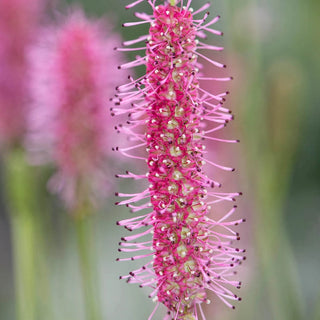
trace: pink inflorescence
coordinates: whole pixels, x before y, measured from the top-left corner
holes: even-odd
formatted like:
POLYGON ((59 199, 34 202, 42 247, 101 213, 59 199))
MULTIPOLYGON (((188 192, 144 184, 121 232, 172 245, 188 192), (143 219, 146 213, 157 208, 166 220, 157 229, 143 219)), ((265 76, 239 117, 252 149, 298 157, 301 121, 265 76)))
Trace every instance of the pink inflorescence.
POLYGON ((0 3, 0 148, 11 146, 15 143, 20 143, 26 129, 26 119, 28 111, 29 99, 29 93, 27 88, 29 72, 29 67, 27 59, 27 53, 37 30, 43 1, 39 0, 1 0, 0 3))
MULTIPOLYGON (((209 139, 234 143, 238 140, 224 140, 213 137, 209 134, 224 127, 232 118, 229 110, 222 106, 226 92, 215 95, 202 89, 199 84, 203 80, 227 81, 232 78, 206 78, 201 75, 199 57, 208 61, 219 68, 226 67, 222 64, 211 60, 199 52, 200 49, 215 50, 222 50, 222 48, 204 44, 198 38, 205 38, 205 31, 220 35, 221 32, 208 28, 220 19, 216 17, 207 23, 209 13, 205 12, 202 18, 194 18, 209 7, 208 3, 193 13, 189 0, 186 6, 168 3, 156 6, 154 1, 148 1, 154 11, 152 15, 141 13, 136 14, 142 21, 123 24, 129 26, 145 23, 150 23, 149 35, 124 43, 129 46, 145 40, 146 45, 135 50, 146 50, 146 56, 138 57, 132 62, 119 66, 123 68, 146 65, 146 75, 125 85, 118 87, 119 92, 114 100, 118 106, 111 111, 115 114, 130 113, 127 125, 117 129, 127 133, 139 143, 128 148, 116 148, 119 152, 133 158, 144 159, 139 155, 135 155, 130 152, 138 147, 145 147, 147 152, 148 174, 139 176, 130 172, 118 177, 138 179, 147 178, 150 184, 146 190, 137 194, 116 193, 119 197, 131 197, 116 204, 129 206, 134 213, 151 207, 153 212, 117 222, 131 231, 144 227, 152 227, 143 232, 123 238, 119 252, 134 252, 140 250, 150 250, 152 252, 118 260, 133 260, 152 256, 152 260, 128 275, 120 277, 131 283, 139 283, 141 288, 147 286, 152 288, 151 297, 158 302, 149 319, 151 319, 160 302, 168 308, 167 319, 191 320, 205 318, 201 303, 210 303, 206 291, 213 291, 227 306, 234 308, 232 301, 241 299, 231 291, 231 287, 240 288, 241 283, 233 279, 235 267, 245 259, 242 254, 245 250, 234 248, 232 242, 240 239, 238 233, 232 230, 232 226, 238 225, 243 219, 229 220, 237 206, 232 207, 226 214, 217 219, 208 218, 208 213, 212 205, 224 201, 233 201, 240 193, 225 193, 213 191, 215 187, 221 187, 221 184, 207 177, 203 170, 204 163, 229 171, 235 170, 205 159, 206 150, 202 140, 209 139), (136 240, 148 234, 153 234, 153 240, 136 242, 136 240), (122 102, 132 103, 130 109, 122 108, 122 102), (213 128, 206 128, 204 121, 214 122, 213 128), (137 127, 146 126, 146 131, 143 135, 137 127), (141 200, 150 198, 151 202, 141 204, 141 200)), ((128 6, 130 7, 142 1, 138 1, 128 6)))
POLYGON ((90 200, 98 194, 105 194, 109 186, 108 161, 110 146, 110 119, 108 119, 108 108, 106 104, 113 92, 115 84, 123 79, 121 75, 114 73, 120 61, 113 49, 118 43, 118 37, 105 31, 101 22, 88 21, 81 11, 77 10, 69 15, 58 28, 52 28, 44 32, 41 42, 37 44, 31 57, 34 67, 34 73, 32 80, 33 102, 34 106, 30 121, 29 149, 35 156, 36 161, 49 160, 57 166, 59 172, 50 180, 50 186, 64 198, 68 206, 73 209, 84 201, 90 200))

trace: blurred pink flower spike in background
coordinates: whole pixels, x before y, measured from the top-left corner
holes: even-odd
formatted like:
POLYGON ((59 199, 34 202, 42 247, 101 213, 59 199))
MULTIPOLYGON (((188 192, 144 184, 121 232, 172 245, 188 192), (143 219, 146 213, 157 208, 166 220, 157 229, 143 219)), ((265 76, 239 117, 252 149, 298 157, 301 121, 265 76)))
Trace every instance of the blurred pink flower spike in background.
MULTIPOLYGON (((131 208, 134 213, 152 207, 150 213, 117 222, 130 231, 150 226, 146 231, 122 238, 120 251, 129 253, 147 249, 150 253, 144 253, 117 260, 124 261, 152 257, 150 261, 138 269, 121 278, 131 283, 137 283, 142 287, 149 286, 152 290, 149 297, 158 303, 148 320, 152 319, 160 303, 166 305, 168 314, 165 319, 186 320, 205 320, 202 303, 210 303, 206 292, 211 291, 230 308, 235 308, 233 302, 241 299, 231 291, 232 287, 240 288, 241 282, 234 279, 234 268, 246 258, 241 255, 245 250, 233 247, 233 242, 240 239, 239 234, 231 228, 244 221, 244 219, 230 219, 237 208, 232 205, 226 214, 217 213, 211 220, 207 215, 212 206, 221 202, 233 202, 241 193, 226 193, 214 191, 216 187, 222 187, 220 183, 207 177, 202 168, 206 163, 226 171, 235 170, 207 159, 203 140, 212 140, 236 144, 237 140, 227 140, 214 137, 210 134, 221 129, 233 118, 228 109, 223 106, 227 92, 213 94, 200 87, 200 81, 227 81, 232 78, 204 77, 200 72, 202 65, 198 60, 206 61, 218 68, 225 68, 223 64, 210 59, 201 53, 202 49, 219 51, 223 48, 205 44, 202 40, 207 32, 218 35, 223 33, 210 27, 221 18, 217 16, 207 21, 209 3, 194 12, 190 0, 185 2, 185 7, 181 1, 167 1, 162 5, 156 6, 154 1, 148 1, 153 11, 152 15, 141 13, 134 14, 142 21, 125 23, 124 28, 142 24, 150 24, 149 34, 124 43, 127 47, 140 42, 146 42, 146 46, 117 49, 123 51, 146 50, 146 56, 137 56, 136 60, 119 66, 121 70, 146 64, 146 75, 119 87, 114 101, 117 106, 112 110, 115 115, 128 112, 129 120, 126 126, 122 126, 119 130, 135 138, 137 144, 130 147, 114 148, 118 152, 131 158, 146 160, 149 173, 141 175, 128 172, 118 177, 138 179, 147 178, 150 184, 143 192, 134 194, 116 193, 119 197, 129 197, 117 203, 131 208), (134 149, 146 148, 147 155, 143 157, 134 154, 134 149), (150 234, 154 235, 153 240, 136 242, 136 240, 150 234), (210 121, 214 126, 206 128, 203 121, 210 121), (131 109, 123 107, 122 103, 131 103, 131 109), (145 134, 136 128, 147 127, 145 134)), ((126 7, 132 7, 143 1, 137 1, 126 7)))
POLYGON ((108 101, 114 90, 115 84, 122 80, 121 74, 112 72, 120 62, 119 57, 113 49, 119 42, 119 38, 113 34, 104 30, 105 25, 103 21, 88 21, 80 9, 73 11, 58 28, 53 28, 46 30, 31 55, 32 62, 34 66, 34 73, 32 78, 33 108, 30 120, 30 135, 28 141, 28 148, 33 156, 33 161, 40 163, 47 161, 53 162, 57 168, 57 172, 49 182, 50 189, 62 196, 70 210, 77 210, 82 206, 90 204, 100 197, 108 195, 110 174, 108 168, 110 121, 108 101))
POLYGON ((25 132, 26 128, 26 119, 28 111, 29 99, 28 87, 27 87, 29 76, 29 67, 27 59, 27 55, 30 45, 36 34, 41 12, 44 1, 40 0, 0 0, 0 64, 1 68, 0 77, 0 148, 11 146, 16 143, 20 143, 25 132))

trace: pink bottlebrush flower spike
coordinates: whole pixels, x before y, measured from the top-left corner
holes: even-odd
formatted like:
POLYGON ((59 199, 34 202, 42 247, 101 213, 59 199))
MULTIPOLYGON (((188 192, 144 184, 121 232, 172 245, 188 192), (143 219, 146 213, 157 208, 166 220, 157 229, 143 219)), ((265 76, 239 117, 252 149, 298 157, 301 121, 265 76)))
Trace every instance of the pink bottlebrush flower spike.
POLYGON ((35 36, 42 11, 43 0, 1 0, 0 3, 0 149, 20 143, 25 133, 26 128, 29 100, 28 84, 29 78, 29 67, 27 59, 27 53, 32 42, 35 36))
MULTIPOLYGON (((128 275, 120 277, 131 283, 139 283, 141 288, 147 286, 152 288, 150 295, 158 303, 149 318, 151 320, 160 302, 168 308, 168 314, 165 319, 185 320, 206 319, 201 304, 210 302, 207 296, 207 290, 211 291, 229 307, 234 308, 233 301, 242 299, 231 291, 231 287, 240 288, 241 282, 233 280, 234 268, 245 259, 242 254, 245 250, 234 248, 232 242, 240 239, 238 233, 232 230, 232 226, 238 225, 243 219, 229 220, 237 206, 232 207, 225 215, 217 219, 208 218, 208 213, 212 205, 224 201, 233 201, 240 193, 225 193, 212 190, 222 185, 205 175, 203 168, 205 163, 227 171, 235 170, 218 164, 205 158, 206 152, 203 140, 208 139, 233 143, 239 141, 219 139, 209 135, 224 127, 232 118, 229 110, 223 107, 224 97, 227 93, 213 94, 201 88, 200 83, 204 80, 228 81, 232 78, 223 78, 203 77, 200 72, 202 65, 198 60, 204 59, 220 69, 226 66, 207 57, 198 50, 222 50, 222 48, 206 44, 197 39, 205 38, 205 32, 221 35, 220 31, 215 30, 210 27, 219 20, 219 15, 207 22, 209 3, 194 12, 190 0, 183 7, 183 1, 166 1, 161 5, 156 5, 156 1, 147 0, 153 11, 152 16, 142 12, 134 14, 142 21, 125 23, 125 27, 133 26, 145 23, 150 25, 149 34, 124 43, 126 47, 145 41, 146 46, 123 49, 120 51, 146 50, 146 56, 137 56, 134 61, 121 65, 120 69, 146 65, 146 75, 118 88, 118 93, 114 99, 117 106, 111 111, 115 114, 129 113, 129 122, 117 130, 127 133, 138 143, 128 148, 116 148, 119 152, 131 158, 145 159, 139 155, 132 153, 136 148, 145 147, 147 152, 148 173, 143 176, 129 172, 118 176, 124 178, 142 179, 146 177, 151 185, 141 193, 131 194, 116 193, 121 197, 130 197, 116 204, 129 206, 134 213, 151 207, 152 211, 143 215, 117 222, 131 231, 146 227, 146 231, 122 238, 120 252, 135 252, 139 250, 151 250, 151 253, 135 255, 130 258, 117 259, 123 261, 149 257, 153 259, 128 275), (154 235, 152 241, 136 241, 148 234, 154 235), (210 128, 206 128, 203 120, 210 121, 215 125, 210 128), (131 108, 127 109, 121 105, 125 102, 131 104, 131 108), (141 126, 146 128, 145 134, 141 134, 141 126), (146 203, 141 204, 141 200, 147 199, 146 203)), ((126 7, 133 7, 144 0, 139 0, 126 7)))
POLYGON ((105 195, 109 187, 108 163, 110 144, 110 128, 111 124, 108 115, 106 102, 110 99, 116 84, 123 79, 122 75, 117 73, 117 65, 121 62, 113 49, 119 42, 118 37, 104 29, 104 23, 89 21, 80 10, 71 13, 60 26, 46 31, 34 50, 31 58, 34 65, 34 74, 32 80, 33 103, 34 107, 30 122, 29 148, 37 162, 46 161, 53 162, 59 170, 49 182, 49 186, 63 197, 69 209, 75 210, 77 206, 95 199, 97 195, 105 195))

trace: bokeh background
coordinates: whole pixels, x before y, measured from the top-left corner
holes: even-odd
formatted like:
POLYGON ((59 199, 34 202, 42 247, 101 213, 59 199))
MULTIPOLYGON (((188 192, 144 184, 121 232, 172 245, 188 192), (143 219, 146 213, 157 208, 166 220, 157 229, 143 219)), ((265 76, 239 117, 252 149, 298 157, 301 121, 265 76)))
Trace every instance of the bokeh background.
MULTIPOLYGON (((215 299, 207 310, 207 319, 272 319, 277 320, 320 319, 320 169, 320 95, 319 91, 320 57, 319 17, 320 5, 319 0, 214 0, 211 13, 223 16, 217 28, 225 33, 223 38, 209 36, 208 43, 225 45, 225 51, 217 57, 227 64, 226 76, 232 75, 234 79, 228 86, 232 94, 226 103, 235 115, 235 121, 226 129, 225 136, 240 138, 241 144, 221 147, 217 150, 224 162, 236 167, 237 171, 226 179, 229 190, 240 189, 245 195, 238 201, 239 208, 238 215, 247 219, 247 223, 241 226, 241 245, 248 250, 247 260, 239 269, 239 277, 244 284, 240 294, 244 300, 237 304, 236 310, 230 310, 215 299)), ((46 183, 54 168, 36 168, 33 173, 38 192, 38 217, 37 236, 36 291, 39 302, 36 319, 57 320, 85 320, 75 233, 72 221, 57 198, 47 192, 46 183)), ((138 320, 147 319, 154 305, 145 290, 118 280, 119 275, 126 273, 134 268, 134 263, 116 262, 118 242, 127 231, 116 225, 116 221, 129 216, 127 209, 114 206, 115 198, 112 192, 102 207, 90 219, 92 224, 91 243, 96 266, 98 286, 95 299, 100 303, 104 320, 113 319, 125 319, 138 320)), ((7 320, 15 319, 15 296, 13 252, 10 228, 9 209, 6 192, 7 184, 5 168, 0 166, 0 319, 7 320)), ((125 1, 98 0, 51 2, 48 11, 48 22, 67 12, 70 4, 83 7, 88 16, 108 18, 124 39, 132 39, 147 32, 144 28, 122 28, 121 24, 126 21, 133 21, 133 10, 124 10, 125 1)), ((131 190, 137 187, 133 183, 113 181, 115 191, 131 190)), ((124 161, 117 170, 135 169, 136 163, 124 161)), ((110 157, 110 170, 114 170, 116 160, 110 157)), ((195 0, 193 6, 197 8, 206 1, 195 0)), ((136 9, 143 12, 147 7, 142 4, 136 9)), ((154 319, 162 319, 161 312, 154 319)))

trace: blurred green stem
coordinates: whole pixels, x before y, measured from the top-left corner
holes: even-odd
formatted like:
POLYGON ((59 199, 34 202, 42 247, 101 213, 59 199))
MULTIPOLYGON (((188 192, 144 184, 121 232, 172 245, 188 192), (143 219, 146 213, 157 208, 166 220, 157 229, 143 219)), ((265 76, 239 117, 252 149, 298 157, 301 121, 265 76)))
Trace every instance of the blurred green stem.
POLYGON ((92 232, 91 217, 86 216, 82 211, 74 217, 78 249, 79 253, 80 265, 83 287, 85 301, 86 319, 89 320, 98 320, 102 319, 100 306, 99 299, 99 292, 97 284, 96 271, 94 267, 95 266, 93 256, 94 258, 94 247, 92 244, 92 239, 93 235, 92 232))
MULTIPOLYGON (((256 275, 261 285, 261 296, 268 298, 263 303, 267 305, 268 315, 265 319, 301 319, 301 305, 297 291, 292 249, 288 241, 283 218, 284 206, 288 190, 288 183, 292 168, 293 158, 295 149, 293 144, 282 137, 283 122, 287 133, 295 125, 292 119, 287 116, 281 124, 281 128, 276 127, 280 135, 274 133, 275 119, 279 119, 280 115, 275 105, 268 94, 270 91, 268 79, 266 75, 269 66, 265 56, 266 51, 262 39, 255 37, 255 32, 249 32, 243 37, 236 33, 232 43, 241 43, 246 58, 248 71, 246 75, 248 90, 245 96, 244 108, 242 112, 243 134, 245 143, 246 165, 250 182, 249 191, 255 200, 256 208, 254 216, 255 224, 255 241, 259 262, 259 268, 256 275), (281 141, 275 140, 280 137, 281 141)), ((230 2, 229 12, 232 16, 230 20, 234 20, 244 6, 247 11, 254 10, 262 5, 256 0, 246 0, 240 3, 230 2)), ((293 104, 288 112, 293 112, 293 104)))
POLYGON ((31 320, 35 319, 36 309, 35 275, 36 272, 34 263, 35 259, 34 249, 36 244, 36 240, 34 234, 34 227, 32 219, 30 219, 28 213, 24 211, 24 213, 12 216, 11 221, 11 226, 15 272, 16 307, 17 319, 22 320, 31 320))
POLYGON ((270 310, 274 319, 300 319, 301 309, 294 276, 292 250, 288 242, 287 233, 283 219, 284 206, 288 189, 288 181, 292 167, 292 158, 285 162, 286 168, 282 168, 278 158, 287 159, 293 153, 281 150, 275 152, 270 141, 271 135, 268 126, 266 110, 270 110, 264 87, 263 70, 260 59, 261 51, 256 42, 253 50, 255 58, 255 70, 251 77, 250 89, 254 93, 248 101, 245 118, 247 125, 244 139, 248 142, 248 173, 252 167, 257 169, 252 173, 251 180, 255 185, 250 189, 256 200, 257 207, 256 214, 256 228, 255 237, 260 260, 260 276, 265 285, 270 305, 270 310))
POLYGON ((286 230, 283 220, 283 205, 285 197, 281 191, 277 192, 280 182, 279 176, 276 169, 273 170, 269 165, 265 164, 264 169, 260 174, 260 181, 257 193, 260 213, 257 217, 257 223, 256 234, 257 246, 261 260, 261 274, 265 279, 274 319, 301 319, 301 305, 296 284, 296 276, 294 268, 294 259, 291 247, 288 242, 286 230))
POLYGON ((33 194, 35 187, 34 178, 34 173, 25 162, 23 153, 21 149, 16 149, 9 152, 5 158, 5 168, 7 193, 9 204, 11 223, 11 232, 12 236, 15 277, 16 306, 17 320, 32 320, 36 319, 36 275, 38 271, 36 263, 37 234, 35 216, 36 203, 33 194))

